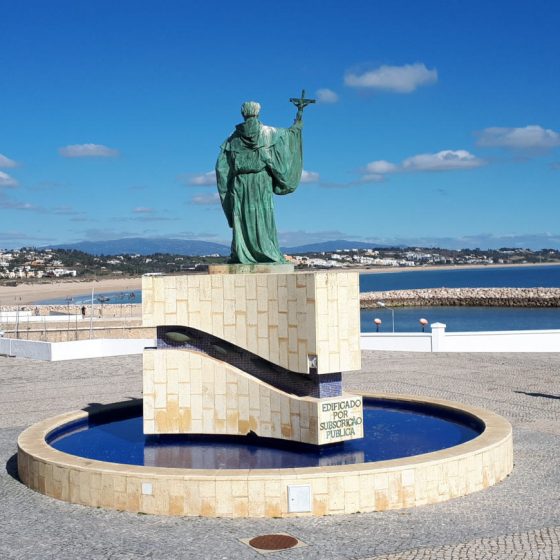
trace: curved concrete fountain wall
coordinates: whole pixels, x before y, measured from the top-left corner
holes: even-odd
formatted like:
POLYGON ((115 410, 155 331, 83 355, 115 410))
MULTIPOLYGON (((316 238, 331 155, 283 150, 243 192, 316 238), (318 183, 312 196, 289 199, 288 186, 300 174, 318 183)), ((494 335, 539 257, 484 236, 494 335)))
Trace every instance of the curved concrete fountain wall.
POLYGON ((373 397, 392 398, 458 409, 478 417, 487 426, 480 436, 464 444, 437 452, 395 460, 352 465, 266 470, 197 470, 136 466, 101 462, 66 454, 50 447, 45 440, 50 432, 70 422, 87 417, 87 411, 72 412, 43 421, 25 430, 18 439, 18 470, 20 478, 27 486, 48 496, 73 503, 119 510, 163 515, 221 517, 283 517, 344 514, 404 508, 440 502, 484 489, 505 479, 513 467, 511 425, 503 418, 488 411, 445 401, 425 398, 364 394, 373 397), (310 494, 310 511, 289 512, 288 492, 290 486, 308 487, 310 494))

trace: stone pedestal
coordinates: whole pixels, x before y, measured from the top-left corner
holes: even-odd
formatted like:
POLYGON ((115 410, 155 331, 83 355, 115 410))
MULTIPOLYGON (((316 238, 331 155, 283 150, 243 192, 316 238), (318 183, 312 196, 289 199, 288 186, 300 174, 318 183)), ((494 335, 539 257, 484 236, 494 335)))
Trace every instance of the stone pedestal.
POLYGON ((144 351, 144 431, 149 434, 190 433, 244 435, 253 432, 257 435, 315 444, 332 443, 363 436, 361 398, 342 394, 341 372, 361 368, 358 274, 341 272, 283 273, 274 268, 271 272, 172 276, 144 276, 143 281, 143 324, 158 328, 158 348, 144 351))

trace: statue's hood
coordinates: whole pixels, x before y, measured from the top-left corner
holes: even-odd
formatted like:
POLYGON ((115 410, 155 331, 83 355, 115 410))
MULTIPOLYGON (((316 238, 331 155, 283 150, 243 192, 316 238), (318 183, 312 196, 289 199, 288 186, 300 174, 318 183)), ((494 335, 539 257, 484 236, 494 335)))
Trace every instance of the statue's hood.
POLYGON ((260 134, 261 124, 256 118, 249 118, 244 122, 236 126, 236 132, 239 139, 248 147, 254 149, 259 146, 259 138, 260 134))
POLYGON ((256 149, 261 147, 270 146, 274 144, 276 140, 276 129, 268 126, 262 125, 257 118, 249 118, 244 122, 236 125, 235 132, 232 139, 234 146, 237 142, 241 142, 246 148, 252 149, 256 149))

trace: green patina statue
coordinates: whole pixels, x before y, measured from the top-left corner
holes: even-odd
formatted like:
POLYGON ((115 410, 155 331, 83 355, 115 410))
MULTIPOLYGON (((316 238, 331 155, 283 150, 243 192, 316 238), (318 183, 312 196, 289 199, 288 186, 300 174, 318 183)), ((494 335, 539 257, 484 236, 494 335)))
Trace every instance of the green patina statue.
POLYGON ((274 213, 273 194, 284 195, 295 191, 300 181, 302 172, 302 147, 303 109, 315 100, 306 99, 304 90, 301 97, 289 99, 298 109, 294 124, 288 129, 275 128, 263 125, 259 122, 260 104, 252 101, 242 103, 241 112, 245 121, 236 126, 235 130, 222 145, 216 165, 217 185, 223 209, 233 233, 230 262, 244 264, 267 263, 286 263, 285 259, 279 248, 274 213))

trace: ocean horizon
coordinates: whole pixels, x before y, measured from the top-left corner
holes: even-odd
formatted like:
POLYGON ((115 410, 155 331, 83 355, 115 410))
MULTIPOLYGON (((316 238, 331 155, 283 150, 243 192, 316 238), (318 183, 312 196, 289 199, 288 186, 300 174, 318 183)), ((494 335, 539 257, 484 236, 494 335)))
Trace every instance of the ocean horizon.
POLYGON ((360 292, 440 288, 513 288, 560 287, 560 264, 556 265, 539 265, 501 266, 491 265, 482 268, 418 269, 397 272, 367 273, 360 273, 360 292))

